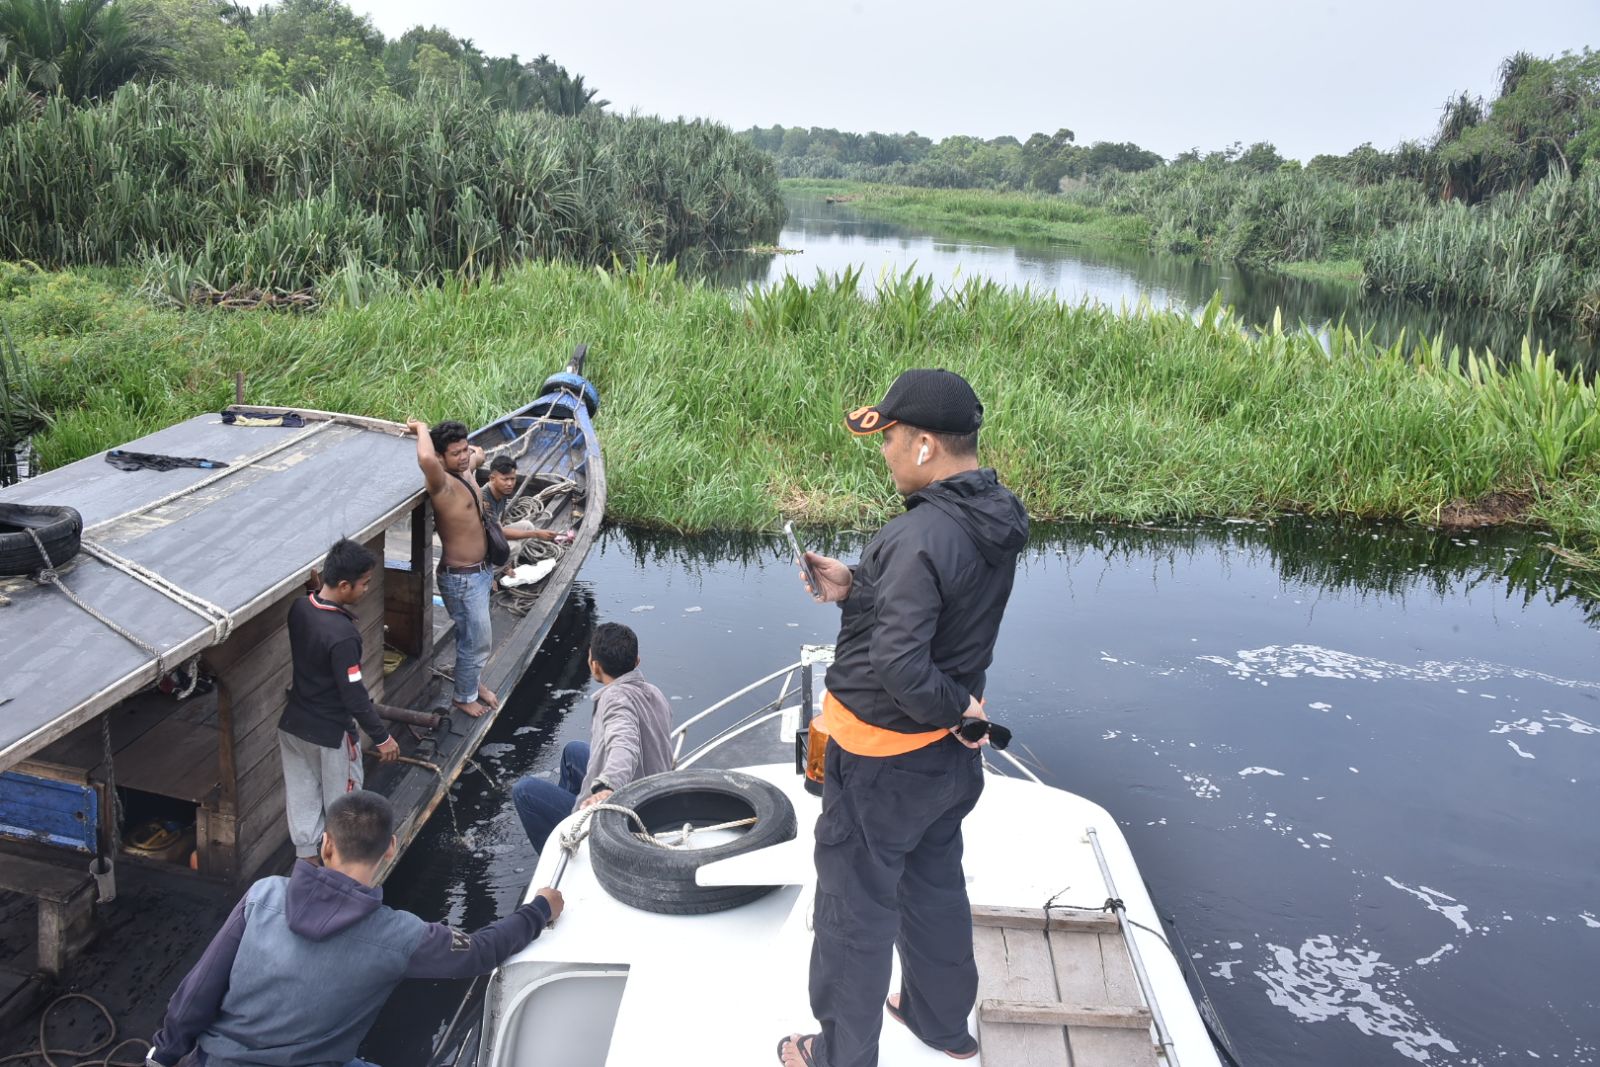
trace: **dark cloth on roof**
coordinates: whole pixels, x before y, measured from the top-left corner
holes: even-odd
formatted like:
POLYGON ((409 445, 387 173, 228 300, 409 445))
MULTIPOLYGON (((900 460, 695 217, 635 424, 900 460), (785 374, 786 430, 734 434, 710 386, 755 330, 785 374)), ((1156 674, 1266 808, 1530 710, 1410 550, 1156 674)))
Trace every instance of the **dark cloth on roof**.
POLYGON ((167 471, 182 467, 208 469, 218 469, 228 467, 228 462, 192 457, 182 457, 134 452, 117 449, 111 449, 105 455, 106 462, 124 471, 148 470, 167 471))
POLYGON ((288 618, 292 665, 292 684, 279 728, 304 740, 323 747, 338 747, 358 723, 376 745, 384 743, 390 734, 376 710, 362 678, 362 638, 354 619, 345 609, 311 594, 292 603, 288 618))

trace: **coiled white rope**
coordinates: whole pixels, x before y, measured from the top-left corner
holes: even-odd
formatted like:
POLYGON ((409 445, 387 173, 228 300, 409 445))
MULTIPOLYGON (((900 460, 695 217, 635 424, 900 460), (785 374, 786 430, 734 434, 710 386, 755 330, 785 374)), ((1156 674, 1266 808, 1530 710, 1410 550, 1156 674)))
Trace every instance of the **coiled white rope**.
POLYGON ((753 817, 702 827, 696 827, 686 823, 681 830, 664 832, 658 835, 650 832, 636 811, 626 807, 602 802, 583 809, 577 822, 560 836, 559 846, 567 853, 574 853, 583 840, 592 833, 591 821, 594 814, 603 811, 610 811, 625 815, 637 828, 633 835, 638 839, 662 848, 679 849, 688 847, 692 834, 734 829, 753 825, 758 819, 753 817), (668 843, 664 838, 679 838, 676 844, 668 843))

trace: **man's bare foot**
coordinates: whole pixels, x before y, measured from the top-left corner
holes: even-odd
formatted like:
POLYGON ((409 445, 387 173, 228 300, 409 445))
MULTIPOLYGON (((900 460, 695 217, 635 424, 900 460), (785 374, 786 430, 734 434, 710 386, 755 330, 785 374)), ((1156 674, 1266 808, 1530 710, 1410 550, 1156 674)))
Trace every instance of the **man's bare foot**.
POLYGON ((497 695, 480 682, 478 690, 478 701, 489 708, 494 709, 499 707, 499 701, 497 695))
POLYGON ((814 1067, 813 1048, 817 1035, 813 1034, 804 1035, 794 1034, 781 1040, 777 1050, 780 1063, 785 1067, 814 1067))
POLYGON ((489 709, 477 701, 473 701, 464 703, 459 701, 453 701, 453 707, 461 710, 471 717, 475 718, 480 717, 489 709))

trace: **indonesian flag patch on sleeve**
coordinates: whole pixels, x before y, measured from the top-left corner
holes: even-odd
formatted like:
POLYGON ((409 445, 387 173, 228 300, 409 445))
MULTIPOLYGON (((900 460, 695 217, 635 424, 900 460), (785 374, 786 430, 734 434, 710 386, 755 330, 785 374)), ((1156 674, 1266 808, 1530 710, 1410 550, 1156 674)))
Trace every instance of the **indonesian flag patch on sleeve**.
POLYGON ((360 665, 358 664, 348 668, 347 675, 349 683, 358 683, 362 681, 362 675, 360 665))

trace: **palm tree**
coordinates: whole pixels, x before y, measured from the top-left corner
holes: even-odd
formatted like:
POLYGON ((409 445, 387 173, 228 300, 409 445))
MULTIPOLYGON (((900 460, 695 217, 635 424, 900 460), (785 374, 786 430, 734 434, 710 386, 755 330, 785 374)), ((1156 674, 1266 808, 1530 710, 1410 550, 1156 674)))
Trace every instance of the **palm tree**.
POLYGON ((28 85, 45 92, 56 92, 79 102, 106 95, 134 77, 170 72, 172 59, 148 20, 114 0, 0 0, 0 56, 28 85))
POLYGON ((577 115, 589 107, 601 109, 610 104, 608 100, 595 100, 598 90, 585 88, 583 75, 571 76, 565 68, 551 61, 548 56, 542 54, 526 67, 536 84, 534 92, 547 110, 556 115, 577 115))

